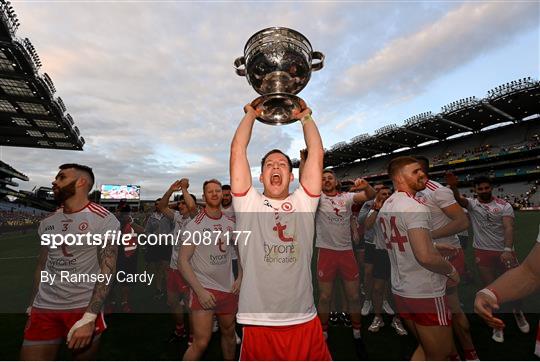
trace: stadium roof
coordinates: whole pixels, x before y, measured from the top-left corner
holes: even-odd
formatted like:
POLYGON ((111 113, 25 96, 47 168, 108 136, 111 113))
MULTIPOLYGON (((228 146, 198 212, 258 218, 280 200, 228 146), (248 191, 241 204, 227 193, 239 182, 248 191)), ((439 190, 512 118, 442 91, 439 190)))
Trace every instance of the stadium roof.
POLYGON ((20 179, 24 181, 29 181, 29 177, 24 174, 18 171, 9 165, 4 162, 0 161, 0 179, 9 178, 15 178, 20 179))
POLYGON ((477 133, 487 127, 511 121, 518 124, 523 118, 539 113, 540 107, 540 82, 529 78, 524 78, 497 87, 489 91, 487 97, 479 100, 475 96, 459 100, 443 107, 439 113, 426 112, 405 120, 404 125, 400 126, 393 124, 385 126, 375 132, 375 135, 364 134, 354 137, 348 142, 341 142, 332 146, 325 154, 325 166, 335 166, 369 158, 381 154, 388 154, 404 148, 413 148, 428 142, 435 142, 444 140, 455 135, 467 132, 477 133))
POLYGON ((29 38, 19 39, 15 35, 19 22, 9 2, 4 0, 0 0, 0 145, 28 147, 81 150, 85 142, 78 129, 74 124, 72 117, 66 112, 66 108, 60 97, 53 97, 56 90, 50 77, 45 73, 41 75, 37 72, 42 64, 29 38))

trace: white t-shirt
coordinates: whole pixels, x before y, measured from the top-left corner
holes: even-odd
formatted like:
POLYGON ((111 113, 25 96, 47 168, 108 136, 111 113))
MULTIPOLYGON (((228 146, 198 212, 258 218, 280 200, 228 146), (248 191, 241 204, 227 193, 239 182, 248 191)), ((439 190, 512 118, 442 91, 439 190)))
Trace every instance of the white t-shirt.
POLYGON ((182 232, 182 245, 195 245, 195 250, 190 260, 192 268, 198 280, 204 288, 217 290, 230 293, 234 282, 234 278, 232 270, 232 261, 230 251, 232 249, 233 235, 235 228, 234 221, 222 214, 220 218, 215 219, 208 215, 203 208, 200 213, 186 225, 182 232), (209 239, 204 238, 204 232, 209 232, 209 239))
MULTIPOLYGON (((432 180, 428 180, 425 189, 416 193, 415 198, 419 200, 428 207, 431 213, 431 217, 433 230, 435 230, 445 226, 453 220, 445 214, 442 209, 457 203, 452 191, 452 190, 432 180)), ((450 244, 456 247, 460 247, 459 239, 457 234, 432 240, 435 242, 442 242, 450 244)))
POLYGON ((178 255, 181 245, 182 245, 180 236, 178 236, 189 222, 192 219, 188 216, 184 217, 178 210, 174 210, 174 215, 173 222, 174 226, 173 233, 173 241, 171 257, 170 262, 170 268, 176 270, 178 269, 178 255))
MULTIPOLYGON (((81 245, 65 245, 55 248, 49 247, 48 254, 44 270, 51 275, 56 275, 53 284, 43 282, 39 284, 39 288, 33 303, 34 307, 58 310, 88 307, 96 281, 87 281, 83 282, 73 281, 70 277, 99 275, 101 270, 97 256, 103 245, 90 245, 83 237, 81 245), (68 278, 61 279, 62 274, 68 278)), ((104 240, 107 230, 112 237, 112 232, 120 230, 120 223, 114 215, 100 205, 90 202, 80 211, 73 213, 64 213, 62 207, 39 223, 38 234, 42 237, 47 234, 73 235, 81 234, 102 235, 104 240)))
MULTIPOLYGON (((366 219, 372 210, 374 204, 374 200, 365 201, 359 212, 357 221, 360 225, 364 224, 366 219)), ((375 244, 375 228, 367 229, 364 226, 364 231, 363 238, 364 242, 368 244, 375 244)))
POLYGON ((500 251, 504 251, 504 237, 503 216, 509 216, 514 218, 514 211, 509 203, 502 199, 494 197, 489 203, 482 203, 477 199, 467 198, 468 203, 467 208, 470 218, 473 230, 473 248, 484 250, 500 251))
POLYGON ((334 196, 329 196, 322 193, 316 214, 316 247, 337 250, 352 250, 350 222, 350 218, 352 214, 352 209, 354 193, 338 193, 334 196))
POLYGON ((236 225, 238 232, 251 231, 248 241, 241 241, 238 246, 242 267, 244 272, 239 301, 238 322, 242 324, 279 326, 300 324, 311 320, 317 316, 313 296, 311 265, 315 224, 315 214, 320 196, 309 195, 301 186, 284 200, 272 200, 261 194, 252 187, 244 194, 232 194, 236 217, 236 225))
POLYGON ((429 208, 409 194, 404 192, 395 192, 386 200, 377 217, 377 223, 381 229, 389 255, 391 263, 391 280, 393 293, 407 298, 431 298, 444 296, 447 278, 440 274, 428 270, 419 264, 414 254, 408 238, 408 230, 419 228, 431 229, 431 224, 429 208))

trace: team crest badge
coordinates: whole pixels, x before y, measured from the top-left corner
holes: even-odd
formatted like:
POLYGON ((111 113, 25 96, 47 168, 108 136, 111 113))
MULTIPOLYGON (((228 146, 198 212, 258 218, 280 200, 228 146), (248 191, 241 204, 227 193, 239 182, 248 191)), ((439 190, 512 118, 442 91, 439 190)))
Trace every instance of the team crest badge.
POLYGON ((85 222, 80 223, 78 228, 79 228, 80 231, 85 231, 87 230, 89 225, 88 226, 88 222, 84 221, 85 222))

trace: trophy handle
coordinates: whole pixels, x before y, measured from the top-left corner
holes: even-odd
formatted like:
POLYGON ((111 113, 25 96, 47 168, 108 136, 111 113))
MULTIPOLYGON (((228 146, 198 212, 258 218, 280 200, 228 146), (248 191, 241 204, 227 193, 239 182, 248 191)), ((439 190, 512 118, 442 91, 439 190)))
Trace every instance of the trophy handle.
POLYGON ((313 71, 317 71, 323 68, 324 64, 324 60, 325 58, 324 54, 318 51, 314 51, 311 55, 312 55, 312 61, 315 60, 319 60, 319 62, 314 63, 312 62, 311 68, 313 71))
POLYGON ((238 57, 234 62, 234 67, 237 75, 242 76, 246 76, 245 62, 245 58, 243 55, 242 57, 238 57))

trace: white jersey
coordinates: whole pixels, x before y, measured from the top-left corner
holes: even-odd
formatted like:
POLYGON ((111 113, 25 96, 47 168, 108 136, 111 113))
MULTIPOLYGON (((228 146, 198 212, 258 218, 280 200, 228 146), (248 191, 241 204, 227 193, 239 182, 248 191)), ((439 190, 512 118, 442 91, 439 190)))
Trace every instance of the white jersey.
MULTIPOLYGON (((235 220, 235 214, 233 204, 232 206, 232 202, 227 208, 221 207, 222 213, 226 216, 234 220, 235 220)), ((238 256, 237 258, 236 248, 232 248, 231 251, 232 258, 233 260, 237 260, 238 256)))
MULTIPOLYGON (((364 234, 364 236, 366 231, 370 231, 373 235, 372 240, 374 244, 376 249, 381 250, 386 250, 387 248, 386 241, 385 243, 384 237, 380 223, 376 220, 371 229, 367 230, 365 230, 364 234)), ((371 216, 373 214, 378 212, 376 211, 372 209, 373 210, 370 210, 366 218, 371 216)))
POLYGON ((352 250, 350 220, 352 213, 352 209, 354 193, 338 193, 333 196, 328 196, 323 193, 320 198, 316 216, 316 247, 337 250, 352 250))
MULTIPOLYGON (((449 224, 452 220, 441 210, 456 203, 452 190, 444 186, 437 182, 430 180, 426 181, 426 189, 416 193, 415 198, 419 200, 428 207, 431 213, 432 226, 432 230, 436 230, 449 224)), ((457 234, 432 240, 435 242, 443 242, 459 248, 460 246, 461 248, 457 234)))
POLYGON ((309 195, 301 185, 296 191, 283 200, 270 199, 258 192, 252 187, 244 194, 233 195, 233 202, 236 213, 237 231, 251 231, 251 235, 247 241, 238 243, 240 259, 244 273, 239 300, 238 322, 242 324, 279 326, 300 324, 311 320, 316 317, 317 312, 314 304, 311 267, 315 222, 315 214, 320 196, 309 195))
MULTIPOLYGON (((366 219, 372 210, 374 204, 374 200, 369 200, 364 202, 359 212, 357 220, 360 225, 364 225, 366 219)), ((369 230, 364 227, 363 241, 368 244, 375 244, 375 229, 373 228, 369 229, 369 230)))
POLYGON ((477 199, 467 198, 468 203, 467 206, 473 230, 473 248, 484 250, 500 251, 504 251, 504 238, 503 217, 508 216, 514 218, 514 211, 509 203, 502 199, 494 197, 489 203, 482 203, 477 199))
POLYGON ((170 268, 177 270, 178 268, 178 255, 180 248, 181 244, 181 237, 178 236, 189 222, 192 219, 188 216, 184 217, 180 212, 175 210, 174 212, 173 225, 174 223, 173 236, 173 241, 171 257, 170 262, 170 268))
POLYGON ((206 213, 206 209, 202 209, 200 213, 188 223, 182 232, 182 245, 195 245, 195 250, 190 260, 190 264, 198 280, 204 288, 227 292, 231 292, 232 286, 234 282, 234 278, 232 270, 232 261, 230 251, 233 246, 235 225, 233 220, 227 217, 222 214, 220 218, 213 218, 206 213), (205 237, 205 233, 210 236, 207 240, 205 237))
POLYGON ((406 192, 396 192, 387 199, 380 211, 376 221, 380 227, 388 250, 391 263, 391 274, 392 290, 394 294, 404 297, 413 298, 431 298, 444 296, 445 292, 447 277, 428 270, 419 264, 414 254, 408 238, 408 230, 420 228, 431 230, 431 224, 429 208, 406 192))
MULTIPOLYGON (((69 277, 90 277, 99 275, 101 271, 98 259, 98 253, 102 245, 89 245, 85 238, 81 238, 83 245, 64 245, 56 248, 48 247, 48 254, 44 270, 49 275, 55 275, 54 283, 41 282, 32 307, 58 310, 80 308, 87 307, 91 298, 96 280, 84 282, 74 281, 69 277)), ((64 213, 62 207, 48 217, 41 221, 38 230, 41 239, 45 235, 74 235, 81 234, 102 235, 103 240, 108 230, 107 236, 120 229, 120 223, 114 215, 100 205, 90 202, 80 211, 73 213, 64 213)))

